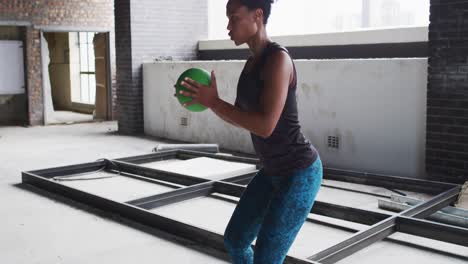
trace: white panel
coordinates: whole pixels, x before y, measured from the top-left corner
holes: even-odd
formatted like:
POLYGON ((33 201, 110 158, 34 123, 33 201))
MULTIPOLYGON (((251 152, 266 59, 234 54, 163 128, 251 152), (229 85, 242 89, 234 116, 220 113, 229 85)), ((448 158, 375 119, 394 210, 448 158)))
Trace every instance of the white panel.
POLYGON ((233 162, 204 157, 200 157, 196 158, 169 162, 157 163, 151 163, 148 165, 142 164, 140 165, 159 169, 160 170, 166 171, 197 177, 213 180, 219 180, 243 174, 255 171, 256 167, 255 165, 237 162, 233 162))
POLYGON ((24 80, 24 70, 23 49, 23 45, 21 41, 0 41, 0 94, 20 94, 25 93, 24 80))

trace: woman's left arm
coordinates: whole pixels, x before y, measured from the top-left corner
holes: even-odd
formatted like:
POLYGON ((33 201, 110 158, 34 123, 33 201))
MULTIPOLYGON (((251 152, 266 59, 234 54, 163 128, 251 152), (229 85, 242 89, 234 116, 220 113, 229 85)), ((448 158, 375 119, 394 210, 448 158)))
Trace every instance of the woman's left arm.
POLYGON ((187 80, 188 84, 183 85, 192 91, 191 95, 187 92, 186 96, 191 96, 196 98, 188 104, 200 103, 211 109, 218 116, 226 118, 238 126, 248 130, 254 134, 265 138, 270 136, 276 126, 282 111, 284 107, 293 70, 292 62, 288 54, 283 51, 273 53, 266 61, 264 71, 264 88, 261 97, 261 110, 256 112, 246 112, 237 107, 230 104, 219 98, 216 91, 216 80, 212 72, 212 83, 215 87, 204 87, 191 80, 187 80))

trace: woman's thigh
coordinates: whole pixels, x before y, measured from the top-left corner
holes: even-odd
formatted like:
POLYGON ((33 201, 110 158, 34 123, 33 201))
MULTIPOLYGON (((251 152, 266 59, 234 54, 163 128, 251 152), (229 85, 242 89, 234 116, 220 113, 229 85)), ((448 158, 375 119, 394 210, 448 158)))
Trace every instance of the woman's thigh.
POLYGON ((321 162, 319 158, 315 163, 308 168, 300 171, 279 181, 279 188, 272 198, 259 232, 255 248, 255 263, 283 263, 284 258, 303 224, 311 210, 322 181, 323 174, 321 162))
POLYGON ((250 245, 256 237, 258 233, 269 203, 271 199, 273 189, 271 184, 261 170, 260 170, 247 186, 238 203, 226 228, 225 235, 228 239, 233 240, 240 244, 246 244, 250 245))

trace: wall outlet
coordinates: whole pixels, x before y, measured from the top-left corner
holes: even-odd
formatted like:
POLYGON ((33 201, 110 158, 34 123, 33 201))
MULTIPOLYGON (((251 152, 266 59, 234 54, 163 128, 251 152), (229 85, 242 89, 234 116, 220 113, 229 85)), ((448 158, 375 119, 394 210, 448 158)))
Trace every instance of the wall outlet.
POLYGON ((180 121, 180 125, 183 126, 187 127, 189 125, 189 121, 187 117, 181 117, 180 121))

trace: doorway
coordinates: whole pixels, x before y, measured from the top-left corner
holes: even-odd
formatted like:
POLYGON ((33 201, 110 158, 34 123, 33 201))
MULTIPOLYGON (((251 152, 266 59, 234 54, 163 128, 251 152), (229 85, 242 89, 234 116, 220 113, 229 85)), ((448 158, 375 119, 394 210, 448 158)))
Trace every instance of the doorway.
POLYGON ((44 103, 44 119, 46 125, 55 124, 66 124, 110 120, 110 112, 111 96, 109 82, 110 71, 108 54, 109 44, 109 33, 84 32, 43 32, 41 39, 44 103))

